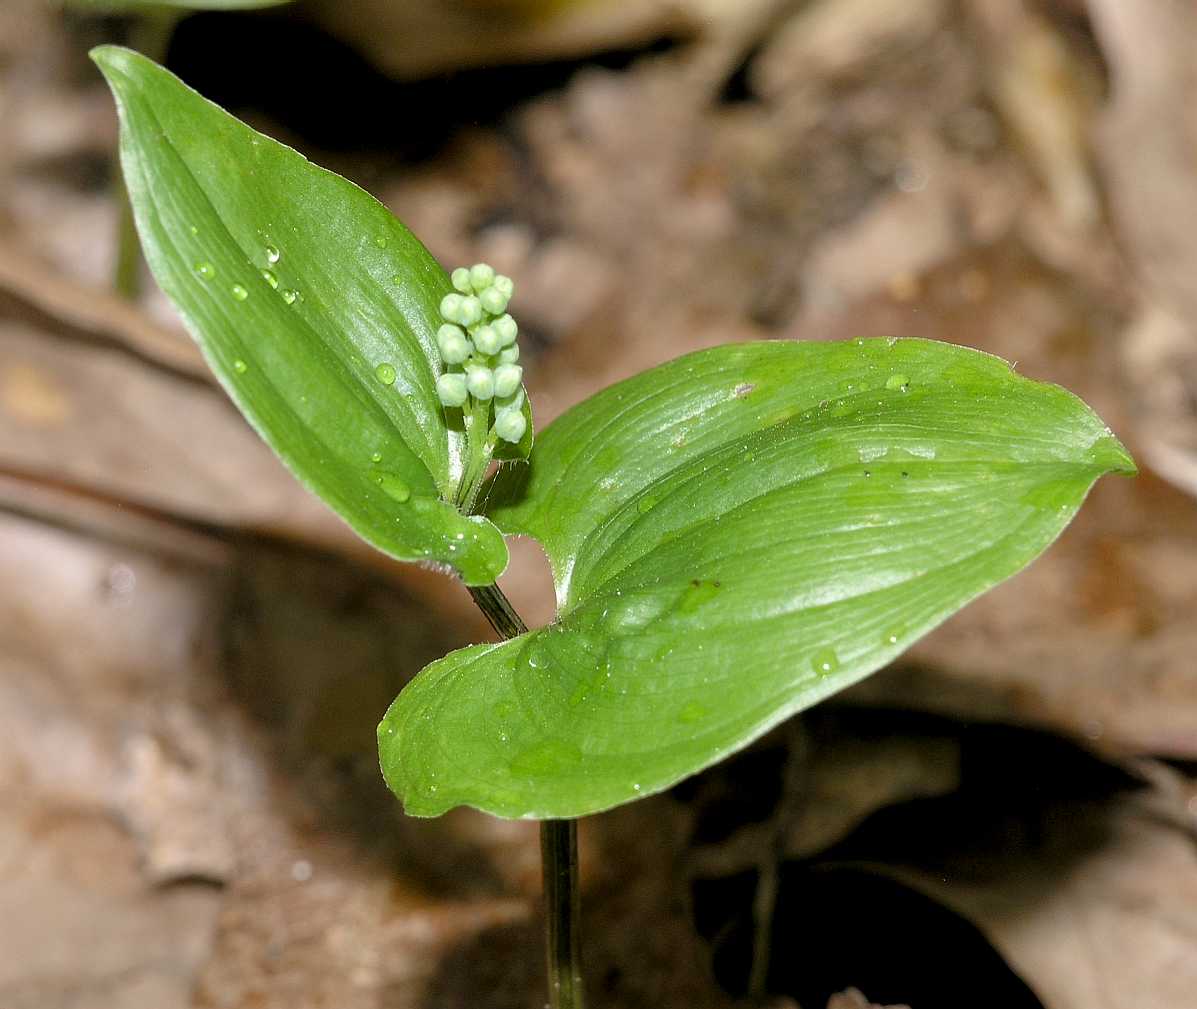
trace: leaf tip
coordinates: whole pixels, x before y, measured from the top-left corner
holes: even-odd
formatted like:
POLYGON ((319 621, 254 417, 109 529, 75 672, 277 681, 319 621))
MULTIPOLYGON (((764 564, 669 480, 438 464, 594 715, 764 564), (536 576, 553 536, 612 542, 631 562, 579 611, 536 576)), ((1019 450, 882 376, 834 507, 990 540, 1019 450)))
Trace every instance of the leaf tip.
POLYGON ((121 46, 109 44, 103 44, 92 48, 89 52, 89 56, 105 75, 110 78, 112 71, 117 70, 128 63, 128 58, 133 55, 133 51, 121 46))
POLYGON ((1107 429, 1105 435, 1097 439, 1091 446, 1089 452, 1094 463, 1102 467, 1105 472, 1131 477, 1137 476, 1139 472, 1137 465, 1127 449, 1115 435, 1107 429))

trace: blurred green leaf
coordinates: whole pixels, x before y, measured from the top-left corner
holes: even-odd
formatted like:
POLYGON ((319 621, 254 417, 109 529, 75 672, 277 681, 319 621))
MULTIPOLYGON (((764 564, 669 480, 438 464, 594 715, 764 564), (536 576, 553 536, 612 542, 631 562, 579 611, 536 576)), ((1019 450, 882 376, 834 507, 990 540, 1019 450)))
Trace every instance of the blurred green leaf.
POLYGON ((1020 378, 999 358, 922 340, 738 344, 693 354, 611 387, 574 408, 540 433, 527 469, 502 474, 491 496, 490 515, 504 532, 533 536, 543 544, 554 569, 559 621, 504 644, 466 648, 428 666, 400 695, 378 729, 384 774, 410 814, 434 816, 462 803, 504 816, 573 817, 657 792, 743 747, 782 720, 875 671, 970 600, 1027 565, 1061 533, 1099 475, 1135 470, 1125 450, 1093 412, 1065 389, 1020 378))
POLYGON ((461 477, 465 435, 448 427, 434 387, 439 366, 434 337, 440 298, 452 289, 444 271, 412 234, 369 194, 236 120, 148 59, 127 49, 103 46, 92 53, 116 95, 121 121, 121 161, 147 261, 230 396, 292 471, 368 541, 395 558, 452 566, 470 584, 490 584, 507 564, 507 549, 498 530, 484 517, 466 518, 450 505, 461 477))

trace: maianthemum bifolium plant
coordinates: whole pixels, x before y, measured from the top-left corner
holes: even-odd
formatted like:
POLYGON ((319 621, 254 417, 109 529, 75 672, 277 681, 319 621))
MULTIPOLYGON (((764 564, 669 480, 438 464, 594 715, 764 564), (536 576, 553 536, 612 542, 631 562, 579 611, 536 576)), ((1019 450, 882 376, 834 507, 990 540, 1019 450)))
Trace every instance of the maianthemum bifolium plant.
POLYGON ((499 816, 543 819, 554 1003, 578 1006, 573 819, 656 793, 732 754, 784 719, 876 671, 967 602, 1025 566, 1059 536, 1101 474, 1135 472, 1130 455, 1093 412, 1065 389, 1021 378, 1005 361, 969 349, 918 339, 740 343, 693 353, 614 385, 572 408, 535 437, 521 375, 512 283, 483 264, 447 273, 405 227, 367 193, 236 120, 133 50, 102 46, 93 53, 120 106, 122 163, 147 260, 231 398, 291 470, 367 541, 396 559, 430 565, 460 578, 505 640, 462 648, 429 665, 399 694, 377 730, 383 775, 410 815, 435 816, 462 804, 499 816), (527 630, 494 584, 508 562, 505 535, 537 538, 550 559, 558 612, 550 626, 527 630))

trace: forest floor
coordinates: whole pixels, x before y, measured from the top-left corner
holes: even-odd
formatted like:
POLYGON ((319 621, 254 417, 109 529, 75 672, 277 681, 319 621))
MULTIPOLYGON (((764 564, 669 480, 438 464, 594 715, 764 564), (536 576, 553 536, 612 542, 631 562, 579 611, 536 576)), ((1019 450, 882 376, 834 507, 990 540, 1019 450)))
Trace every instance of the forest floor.
MULTIPOLYGON (((178 26, 168 64, 199 91, 377 194, 448 265, 486 260, 516 278, 528 380, 539 426, 599 387, 689 350, 735 340, 919 335, 977 347, 1016 362, 1020 373, 1066 386, 1094 406, 1141 462, 1138 478, 1102 480, 1074 524, 1037 564, 962 612, 882 673, 672 791, 585 821, 581 827, 587 979, 593 1007, 866 1009, 872 1002, 924 1008, 1185 1009, 1197 984, 1197 210, 1197 7, 1121 0, 595 0, 585 5, 467 4, 315 1, 258 15, 196 15, 178 26)), ((433 657, 489 634, 456 584, 372 554, 288 476, 219 392, 152 280, 136 305, 112 296, 114 109, 86 49, 123 36, 124 24, 25 0, 0 6, 0 826, 0 1005, 8 1009, 437 1009, 542 1005, 537 826, 459 810, 436 821, 406 819, 379 778, 373 728, 399 687, 433 657)), ((504 587, 533 624, 553 617, 546 565, 536 545, 518 542, 504 587)))

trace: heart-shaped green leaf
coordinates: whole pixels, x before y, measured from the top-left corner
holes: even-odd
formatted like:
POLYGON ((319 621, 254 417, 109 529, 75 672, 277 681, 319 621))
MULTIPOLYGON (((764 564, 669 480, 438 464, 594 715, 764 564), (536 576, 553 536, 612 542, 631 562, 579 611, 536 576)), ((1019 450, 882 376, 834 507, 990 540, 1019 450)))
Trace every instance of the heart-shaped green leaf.
POLYGON ((116 95, 121 118, 121 160, 147 261, 223 385, 256 429, 300 479, 340 514, 361 537, 395 558, 453 566, 468 584, 490 584, 506 565, 507 551, 500 532, 485 518, 463 516, 451 504, 462 475, 465 435, 447 425, 434 385, 439 368, 435 339, 441 297, 452 290, 447 275, 415 237, 369 194, 233 118, 145 57, 126 49, 103 46, 92 53, 116 95))
POLYGON ((503 474, 491 497, 491 517, 507 532, 534 536, 544 545, 554 570, 560 609, 554 625, 502 644, 466 648, 428 666, 401 694, 378 729, 384 774, 411 814, 433 816, 462 803, 504 816, 569 817, 590 813, 663 789, 746 745, 778 722, 873 672, 970 600, 1025 566, 1061 533, 1100 474, 1135 469, 1125 450, 1090 409, 1064 389, 1023 379, 996 357, 918 339, 735 345, 693 354, 614 386, 576 407, 540 434, 525 474, 503 474))

